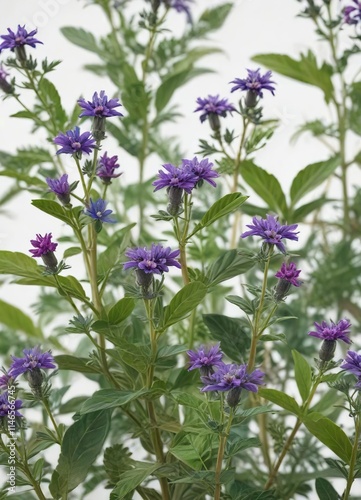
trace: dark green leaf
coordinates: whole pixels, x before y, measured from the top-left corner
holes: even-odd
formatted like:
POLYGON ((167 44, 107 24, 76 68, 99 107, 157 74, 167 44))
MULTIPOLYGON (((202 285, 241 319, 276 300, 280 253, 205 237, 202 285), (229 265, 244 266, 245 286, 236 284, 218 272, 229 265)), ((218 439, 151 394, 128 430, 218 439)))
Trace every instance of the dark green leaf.
POLYGON ((18 171, 14 171, 9 169, 5 169, 0 172, 0 176, 6 177, 13 178, 19 181, 25 182, 27 186, 31 187, 34 186, 43 188, 45 190, 47 186, 42 180, 37 178, 38 177, 30 176, 28 175, 18 171))
POLYGON ((274 389, 260 388, 259 391, 260 396, 265 399, 278 405, 297 416, 301 416, 301 409, 295 400, 295 399, 280 391, 274 389))
POLYGON ((333 487, 330 482, 323 478, 317 478, 315 484, 317 495, 318 493, 319 500, 339 500, 340 497, 337 492, 333 487))
POLYGON ((77 357, 69 355, 59 355, 55 357, 55 361, 57 365, 60 370, 70 370, 79 372, 84 373, 98 373, 98 370, 94 367, 89 364, 89 359, 85 358, 77 357))
POLYGON ((79 247, 70 247, 64 251, 63 258, 65 259, 78 254, 82 253, 82 249, 79 247))
POLYGON ((229 250, 218 257, 209 267, 206 273, 206 284, 209 286, 213 286, 239 275, 243 274, 252 268, 255 264, 255 262, 247 256, 238 254, 237 250, 229 250))
POLYGON ((207 291, 207 288, 202 282, 195 281, 186 285, 174 296, 169 305, 164 308, 163 324, 160 330, 164 330, 188 316, 202 301, 206 295, 207 291))
POLYGON ((295 375, 297 386, 303 401, 306 401, 310 393, 311 388, 312 384, 312 372, 311 368, 307 362, 301 354, 297 350, 292 350, 292 355, 294 360, 295 368, 295 375))
POLYGON ((121 474, 118 482, 116 486, 113 490, 111 494, 111 500, 120 499, 118 500, 124 499, 127 494, 132 492, 139 485, 158 468, 162 465, 158 463, 154 464, 141 462, 136 462, 136 469, 129 470, 121 474))
POLYGON ((71 226, 73 225, 72 220, 65 209, 58 202, 51 200, 37 199, 39 200, 32 200, 32 205, 38 208, 42 211, 56 218, 61 220, 71 226))
POLYGON ((86 50, 100 54, 104 53, 98 46, 95 38, 92 33, 85 30, 81 28, 69 27, 64 27, 60 30, 65 37, 65 38, 75 45, 79 46, 86 50))
POLYGON ((295 209, 292 213, 292 210, 287 221, 290 224, 298 222, 302 222, 309 214, 316 210, 320 208, 324 205, 332 200, 328 199, 324 196, 322 196, 309 203, 303 205, 295 209))
POLYGON ((232 318, 227 316, 216 314, 204 314, 203 319, 210 332, 212 338, 221 342, 221 349, 233 360, 240 362, 244 359, 246 352, 250 345, 250 340, 246 332, 242 327, 241 321, 237 318, 232 318))
POLYGON ((89 413, 96 412, 102 409, 110 409, 118 407, 128 403, 133 400, 138 398, 146 393, 147 389, 144 388, 138 391, 125 391, 114 389, 106 389, 100 390, 94 393, 93 396, 86 400, 82 406, 80 410, 80 414, 84 415, 89 413))
POLYGON ((117 302, 110 310, 108 314, 109 322, 111 324, 118 324, 125 320, 132 312, 135 306, 134 299, 128 297, 124 297, 117 302))
POLYGON ((0 311, 1 309, 0 323, 14 330, 19 330, 26 333, 30 337, 34 337, 40 339, 44 338, 43 337, 42 331, 37 327, 33 323, 32 319, 19 309, 11 304, 5 302, 0 299, 0 311))
POLYGON ((207 33, 211 31, 219 29, 224 23, 229 14, 233 7, 233 3, 225 3, 213 8, 205 10, 200 17, 198 22, 194 28, 197 33, 199 25, 202 29, 202 32, 207 33))

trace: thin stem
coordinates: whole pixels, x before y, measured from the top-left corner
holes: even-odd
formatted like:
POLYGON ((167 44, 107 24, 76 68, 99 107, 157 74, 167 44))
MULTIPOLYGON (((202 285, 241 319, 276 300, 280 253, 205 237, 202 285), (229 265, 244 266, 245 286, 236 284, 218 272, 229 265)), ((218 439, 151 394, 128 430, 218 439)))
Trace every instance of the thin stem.
POLYGON ((56 432, 58 439, 58 444, 61 445, 62 441, 62 436, 60 432, 57 424, 54 418, 51 410, 49 404, 48 399, 44 397, 41 401, 45 409, 47 414, 49 417, 56 432))
POLYGON ((349 468, 346 488, 342 496, 342 500, 348 500, 355 477, 355 467, 358 454, 358 450, 359 440, 361 432, 361 428, 360 415, 355 415, 355 433, 354 440, 349 468))
MULTIPOLYGON (((215 489, 214 500, 220 500, 221 496, 221 481, 220 481, 222 470, 222 466, 225 448, 230 431, 234 414, 234 410, 235 409, 231 408, 229 417, 226 429, 223 435, 220 436, 220 440, 217 458, 215 473, 215 489)), ((222 412, 223 414, 223 407, 222 412)))
POLYGON ((85 182, 83 173, 81 168, 79 159, 75 156, 73 156, 75 160, 79 175, 83 189, 84 194, 84 198, 87 199, 87 188, 85 182))

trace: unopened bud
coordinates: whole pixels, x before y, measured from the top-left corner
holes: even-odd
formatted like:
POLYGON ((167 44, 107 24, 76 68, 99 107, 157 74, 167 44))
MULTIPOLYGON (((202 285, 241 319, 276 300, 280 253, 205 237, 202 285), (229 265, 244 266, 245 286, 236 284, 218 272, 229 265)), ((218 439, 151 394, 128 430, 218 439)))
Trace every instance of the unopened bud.
POLYGON ((57 269, 58 262, 54 252, 50 251, 41 255, 41 257, 46 267, 54 271, 57 269))
POLYGON ((94 116, 92 127, 92 133, 94 138, 97 142, 102 141, 105 137, 105 118, 102 116, 94 116))
POLYGON ((220 118, 219 120, 219 115, 215 113, 209 113, 208 115, 208 119, 210 126, 213 131, 219 131, 221 127, 220 118))
POLYGON ((236 407, 238 404, 240 400, 242 388, 237 387, 232 389, 228 392, 226 399, 228 405, 232 408, 236 407))
POLYGON ((140 269, 136 269, 136 273, 137 283, 140 288, 141 288, 143 297, 146 298, 151 296, 152 292, 153 278, 153 274, 151 273, 146 273, 144 270, 140 269))
POLYGON ((335 351, 336 347, 336 340, 329 340, 325 339, 322 343, 319 352, 319 359, 323 361, 331 361, 334 356, 335 351))
POLYGON ((18 60, 21 63, 22 67, 27 61, 27 59, 25 47, 24 45, 19 45, 15 47, 15 53, 18 60))
POLYGON ((44 381, 43 375, 40 369, 39 368, 35 368, 33 369, 27 373, 27 379, 30 387, 34 395, 38 397, 42 397, 42 389, 43 379, 44 381))
POLYGON ((258 97, 257 93, 251 90, 248 90, 245 99, 245 106, 249 108, 253 108, 256 106, 257 102, 257 97, 258 97))
POLYGON ((0 87, 3 92, 7 94, 13 94, 14 90, 13 86, 8 82, 4 79, 6 78, 0 78, 0 87))
POLYGON ((169 203, 167 206, 167 210, 170 215, 175 216, 180 212, 182 207, 183 189, 176 187, 172 186, 167 189, 169 203))
POLYGON ((285 279, 280 279, 277 284, 274 290, 274 297, 277 302, 279 302, 283 300, 287 295, 291 287, 291 282, 285 279))

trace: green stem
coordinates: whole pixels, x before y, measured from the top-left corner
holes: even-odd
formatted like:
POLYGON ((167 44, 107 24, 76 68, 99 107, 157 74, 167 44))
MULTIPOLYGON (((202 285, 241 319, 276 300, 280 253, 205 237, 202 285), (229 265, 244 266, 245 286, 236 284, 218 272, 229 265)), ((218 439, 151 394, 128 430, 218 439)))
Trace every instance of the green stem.
POLYGON ((358 454, 358 448, 361 431, 360 415, 355 415, 355 430, 354 445, 353 443, 351 458, 349 468, 347 481, 346 488, 342 496, 342 500, 348 500, 355 477, 355 467, 358 454))
POLYGON ((88 198, 87 189, 85 182, 83 173, 81 168, 79 159, 75 156, 73 156, 75 160, 79 175, 83 189, 84 195, 84 199, 86 199, 88 198))
MULTIPOLYGON (((222 466, 225 448, 230 431, 234 414, 234 410, 235 409, 231 408, 227 426, 224 433, 220 436, 220 440, 217 458, 215 473, 215 489, 214 500, 220 500, 221 496, 221 481, 220 481, 222 470, 222 466)), ((223 414, 223 407, 222 412, 223 414)))
POLYGON ((44 397, 45 398, 41 399, 43 405, 45 409, 47 414, 49 417, 56 432, 58 439, 58 444, 61 445, 62 441, 62 436, 60 432, 56 422, 51 411, 49 404, 48 399, 44 397))

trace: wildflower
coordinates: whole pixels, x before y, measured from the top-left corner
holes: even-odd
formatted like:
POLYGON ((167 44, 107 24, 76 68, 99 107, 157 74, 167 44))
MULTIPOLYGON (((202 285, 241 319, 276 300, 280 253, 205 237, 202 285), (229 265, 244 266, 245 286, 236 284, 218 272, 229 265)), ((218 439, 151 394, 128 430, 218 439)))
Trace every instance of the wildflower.
POLYGON ((28 33, 24 26, 19 25, 16 33, 9 28, 7 28, 8 34, 0 36, 4 40, 0 46, 0 51, 4 49, 9 49, 13 51, 18 48, 28 45, 34 48, 37 46, 35 45, 44 43, 34 38, 34 36, 37 32, 37 29, 34 30, 28 33))
POLYGON ((184 172, 190 172, 196 177, 195 186, 200 187, 203 183, 204 180, 216 188, 216 184, 212 179, 219 177, 219 173, 212 169, 213 165, 209 160, 205 158, 200 161, 200 163, 196 157, 194 157, 193 160, 183 159, 182 162, 182 168, 184 172))
POLYGON ((279 280, 275 288, 275 299, 280 302, 287 294, 291 286, 299 287, 302 283, 297 279, 302 270, 297 270, 295 263, 291 262, 287 263, 283 261, 281 268, 275 275, 279 280))
POLYGON ((42 353, 39 346, 28 349, 23 349, 24 357, 19 358, 12 356, 13 361, 11 366, 9 370, 9 375, 15 378, 22 374, 28 373, 34 370, 39 369, 49 369, 56 368, 56 365, 54 363, 54 359, 50 351, 42 353))
POLYGON ((117 221, 112 217, 108 217, 114 212, 110 209, 106 210, 107 202, 100 198, 94 202, 90 198, 90 203, 88 207, 84 212, 88 216, 97 221, 108 223, 114 223, 117 221))
POLYGON ((122 172, 116 174, 115 171, 116 168, 119 168, 118 160, 118 156, 108 157, 106 151, 103 156, 100 157, 98 164, 97 170, 96 172, 97 176, 101 178, 104 184, 110 184, 112 178, 116 178, 122 175, 122 172))
POLYGON ((154 192, 165 187, 176 187, 185 191, 190 194, 195 185, 197 181, 197 177, 194 173, 190 171, 186 171, 171 164, 164 164, 163 167, 167 172, 160 170, 158 172, 158 179, 151 184, 155 186, 154 192))
POLYGON ((70 200, 70 196, 71 188, 68 182, 68 174, 64 174, 58 179, 45 178, 51 192, 53 192, 64 205, 69 204, 70 200))
POLYGON ((194 112, 201 111, 200 120, 202 123, 208 118, 212 130, 220 130, 220 123, 219 116, 226 117, 227 112, 237 111, 236 110, 233 105, 228 102, 227 98, 219 98, 219 95, 214 96, 208 95, 208 97, 203 99, 199 97, 196 101, 198 105, 194 112))
POLYGON ((240 236, 243 238, 250 236, 259 236, 263 238, 264 242, 270 245, 275 245, 282 253, 286 253, 286 249, 281 240, 284 239, 288 239, 298 241, 297 233, 294 232, 298 226, 297 224, 289 225, 282 225, 278 222, 277 218, 272 215, 267 215, 267 219, 264 219, 253 217, 253 225, 247 225, 251 230, 244 233, 240 236))
POLYGON ((11 84, 6 80, 6 77, 10 75, 9 74, 4 68, 2 64, 0 64, 0 87, 5 93, 9 94, 13 93, 13 88, 11 84))
POLYGON ((39 234, 36 235, 36 240, 30 240, 30 242, 34 248, 28 251, 33 254, 33 257, 41 257, 44 263, 48 268, 52 269, 56 269, 57 265, 57 259, 54 253, 58 244, 51 241, 52 233, 45 233, 44 237, 39 234))
POLYGON ((352 343, 349 337, 351 324, 349 320, 345 319, 341 319, 336 325, 332 320, 329 325, 325 320, 320 324, 316 322, 314 324, 317 330, 307 333, 311 336, 319 338, 325 340, 330 340, 335 341, 339 340, 348 344, 352 343))
POLYGON ((361 20, 361 1, 359 0, 351 0, 354 5, 350 5, 346 6, 343 10, 343 14, 344 18, 343 19, 344 23, 351 25, 355 25, 359 23, 361 20))
POLYGON ((11 397, 9 402, 9 395, 7 391, 6 391, 0 395, 0 418, 3 417, 7 417, 10 415, 15 415, 15 417, 23 417, 23 416, 18 410, 23 407, 22 406, 22 401, 18 399, 15 399, 15 400, 11 397), (14 411, 14 407, 15 409, 15 413, 13 413, 14 411))
POLYGON ((184 12, 186 14, 188 22, 192 22, 191 12, 189 3, 193 1, 191 0, 163 0, 165 4, 171 8, 175 9, 176 11, 180 13, 184 12))
POLYGON ((247 68, 248 75, 247 78, 243 79, 237 78, 229 83, 233 83, 236 85, 231 89, 231 93, 237 90, 246 91, 247 93, 245 103, 247 107, 254 107, 257 103, 257 98, 263 98, 263 90, 268 90, 274 95, 275 88, 274 87, 275 82, 271 80, 272 71, 267 72, 262 76, 260 72, 260 68, 254 71, 247 68))
POLYGON ((14 379, 13 378, 10 374, 3 369, 3 375, 0 376, 0 389, 6 389, 13 384, 14 379))
POLYGON ((348 351, 345 359, 343 365, 342 363, 341 368, 351 373, 360 379, 361 377, 361 354, 359 354, 353 351, 348 351))
POLYGON ((116 116, 124 116, 119 112, 113 109, 120 106, 119 99, 116 98, 108 100, 104 90, 101 90, 99 96, 97 92, 94 92, 92 99, 92 101, 87 101, 82 98, 77 101, 79 105, 83 110, 79 117, 87 116, 94 117, 102 117, 104 118, 116 116))
POLYGON ((222 367, 224 363, 222 362, 223 353, 220 348, 220 342, 216 345, 212 346, 207 350, 203 345, 196 351, 188 350, 187 353, 190 359, 190 365, 188 369, 190 371, 196 369, 200 369, 200 373, 204 376, 209 375, 213 372, 213 367, 222 367))
POLYGON ((148 274, 162 274, 169 271, 169 266, 181 267, 180 263, 175 259, 179 256, 180 252, 179 250, 173 250, 169 247, 165 248, 161 245, 153 243, 150 249, 145 247, 144 248, 136 247, 138 248, 128 249, 124 254, 131 259, 123 265, 124 269, 135 268, 139 269, 148 274))
POLYGON ((59 135, 54 138, 53 142, 58 145, 63 146, 57 152, 56 154, 69 154, 73 155, 80 160, 82 153, 87 154, 91 153, 92 149, 96 148, 95 140, 92 137, 90 132, 85 132, 80 135, 80 129, 77 125, 73 130, 69 130, 65 133, 59 133, 59 135))

